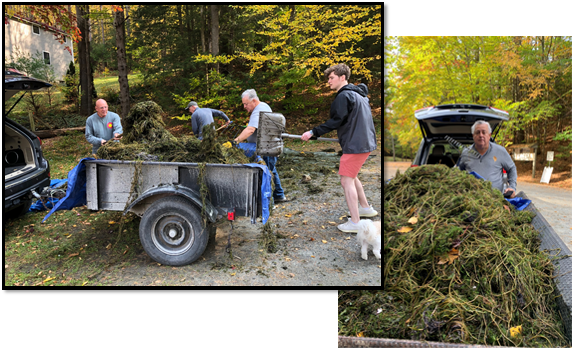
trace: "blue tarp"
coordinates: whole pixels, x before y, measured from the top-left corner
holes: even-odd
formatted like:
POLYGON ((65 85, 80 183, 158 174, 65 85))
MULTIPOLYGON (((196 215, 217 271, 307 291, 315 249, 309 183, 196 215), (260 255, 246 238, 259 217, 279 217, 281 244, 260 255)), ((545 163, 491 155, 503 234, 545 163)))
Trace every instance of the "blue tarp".
POLYGON ((51 214, 59 210, 69 210, 75 207, 84 205, 87 203, 86 192, 86 170, 84 161, 88 160, 92 160, 95 158, 85 158, 80 160, 79 164, 68 173, 68 187, 66 192, 66 196, 61 199, 42 220, 44 222, 48 219, 51 214))
POLYGON ((251 157, 254 153, 256 150, 256 143, 238 143, 237 146, 238 148, 242 149, 247 157, 251 157))
POLYGON ((468 174, 470 174, 477 178, 477 179, 481 179, 485 180, 484 177, 481 176, 477 173, 473 171, 472 171, 468 174))
POLYGON ((514 205, 517 210, 524 210, 531 202, 531 200, 522 198, 520 197, 516 197, 514 198, 504 198, 508 201, 513 205, 514 205))
MULTIPOLYGON (((271 182, 272 174, 267 166, 258 164, 247 164, 247 166, 263 168, 263 177, 261 190, 262 196, 262 223, 265 224, 268 219, 269 215, 269 209, 270 199, 272 196, 271 182)), ((246 156, 249 157, 253 156, 256 150, 256 143, 240 143, 236 146, 243 150, 246 156)), ((258 155, 255 162, 259 162, 263 159, 258 155)))
MULTIPOLYGON (((86 192, 86 170, 84 161, 89 160, 93 160, 93 158, 85 158, 80 161, 78 165, 71 170, 68 174, 68 187, 66 192, 66 196, 59 200, 49 213, 44 218, 42 222, 45 222, 51 214, 59 210, 69 210, 75 207, 84 205, 87 203, 86 192)), ((269 219, 269 210, 270 198, 272 195, 271 182, 272 174, 267 167, 268 166, 257 164, 245 164, 248 166, 261 168, 263 172, 261 192, 262 196, 262 219, 263 225, 269 219)))
MULTIPOLYGON (((518 197, 514 197, 516 198, 504 198, 513 205, 518 210, 522 210, 526 208, 531 202, 531 200, 518 197)), ((477 173, 473 171, 468 174, 470 174, 476 177, 476 178, 485 180, 484 178, 477 173)))
MULTIPOLYGON (((60 200, 57 198, 47 198, 47 202, 45 203, 45 207, 41 200, 37 200, 34 204, 31 205, 28 211, 29 212, 37 212, 41 211, 46 210, 46 206, 48 208, 52 208, 54 204, 55 204, 60 200)), ((52 179, 50 182, 50 187, 53 188, 58 188, 64 185, 68 180, 66 179, 52 179)))
POLYGON ((262 199, 262 223, 265 224, 268 219, 270 214, 269 209, 270 200, 272 196, 272 192, 271 183, 272 174, 267 166, 253 163, 251 164, 245 164, 246 166, 262 168, 263 172, 261 191, 262 199))

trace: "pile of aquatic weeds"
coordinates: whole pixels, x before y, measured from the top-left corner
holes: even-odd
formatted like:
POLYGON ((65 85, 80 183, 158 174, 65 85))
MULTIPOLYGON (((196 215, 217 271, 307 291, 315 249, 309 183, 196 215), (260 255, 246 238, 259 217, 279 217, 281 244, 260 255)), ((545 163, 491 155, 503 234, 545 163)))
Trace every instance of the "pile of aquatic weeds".
POLYGON ((404 174, 398 174, 384 186, 384 295, 380 304, 384 313, 380 318, 387 338, 422 340, 456 343, 512 346, 551 347, 567 345, 555 299, 555 286, 552 279, 553 267, 547 255, 539 250, 538 232, 530 225, 532 213, 515 210, 488 181, 477 179, 463 171, 442 165, 427 165, 408 169, 404 174))
POLYGON ((133 106, 123 121, 124 125, 124 135, 122 141, 126 143, 141 142, 158 142, 166 140, 173 140, 175 137, 165 129, 165 124, 162 117, 163 115, 163 111, 159 105, 152 101, 144 101, 133 106))
POLYGON ((387 336, 380 319, 384 314, 380 304, 383 300, 384 292, 380 290, 338 290, 338 335, 341 336, 379 338, 384 338, 387 336))
POLYGON ((217 137, 217 133, 212 126, 203 126, 203 137, 202 141, 193 136, 185 136, 178 138, 172 135, 165 127, 162 117, 163 111, 157 104, 151 101, 146 101, 134 105, 124 121, 125 125, 124 135, 120 142, 110 141, 99 149, 97 153, 98 158, 131 161, 153 161, 166 162, 205 163, 242 164, 252 162, 245 156, 243 151, 235 147, 228 148, 221 145, 229 139, 217 137))

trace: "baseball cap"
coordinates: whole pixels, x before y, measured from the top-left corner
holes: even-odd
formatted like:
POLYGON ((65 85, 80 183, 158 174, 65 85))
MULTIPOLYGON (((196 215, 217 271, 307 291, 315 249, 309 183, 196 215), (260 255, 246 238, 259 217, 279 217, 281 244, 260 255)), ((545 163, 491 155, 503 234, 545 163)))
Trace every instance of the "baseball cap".
POLYGON ((194 101, 191 101, 187 106, 185 109, 187 112, 191 106, 197 106, 198 108, 198 104, 194 101))

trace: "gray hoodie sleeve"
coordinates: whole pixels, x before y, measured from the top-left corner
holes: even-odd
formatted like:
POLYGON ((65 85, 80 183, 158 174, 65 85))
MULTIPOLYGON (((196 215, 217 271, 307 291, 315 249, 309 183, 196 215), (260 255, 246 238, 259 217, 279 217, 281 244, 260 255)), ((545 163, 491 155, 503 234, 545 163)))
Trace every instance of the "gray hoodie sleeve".
POLYGON ((211 108, 213 117, 218 117, 223 119, 228 122, 230 120, 227 115, 223 112, 219 110, 212 109, 211 108))
POLYGON ((94 131, 92 119, 93 118, 89 117, 86 122, 85 137, 87 141, 93 145, 101 145, 101 142, 102 138, 97 137, 94 135, 94 131))

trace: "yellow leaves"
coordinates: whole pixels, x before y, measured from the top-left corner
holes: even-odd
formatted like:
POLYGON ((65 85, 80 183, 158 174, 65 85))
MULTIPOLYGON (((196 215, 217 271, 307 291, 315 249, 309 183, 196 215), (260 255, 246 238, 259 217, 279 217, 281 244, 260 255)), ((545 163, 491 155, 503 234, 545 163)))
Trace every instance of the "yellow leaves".
POLYGON ((109 221, 108 223, 111 225, 115 224, 115 221, 109 221))
POLYGON ((195 56, 195 60, 197 61, 204 62, 210 64, 217 64, 215 63, 227 64, 231 62, 235 57, 233 56, 228 56, 223 54, 215 56, 214 56, 210 54, 207 55, 201 54, 195 56))
MULTIPOLYGON (((401 228, 397 230, 397 232, 402 233, 408 233, 414 230, 410 227, 401 227, 401 228)), ((415 216, 410 219, 409 219, 408 223, 412 225, 416 225, 419 221, 419 219, 415 216)))
POLYGON ((512 327, 510 329, 510 334, 513 338, 517 337, 522 334, 522 325, 518 325, 520 326, 512 327))
POLYGON ((440 260, 438 263, 439 264, 452 264, 456 258, 457 259, 459 256, 459 250, 456 248, 452 248, 448 253, 443 255, 439 256, 440 260))
POLYGON ((357 335, 357 337, 364 337, 364 332, 359 332, 357 335))
POLYGON ((55 279, 55 277, 50 277, 46 278, 44 281, 43 279, 43 283, 45 283, 51 280, 55 279))
POLYGON ((322 243, 327 244, 328 242, 326 240, 322 240, 322 243))
MULTIPOLYGON (((373 57, 360 57, 355 53, 361 50, 360 44, 365 37, 373 36, 376 40, 376 44, 381 42, 381 8, 348 5, 342 6, 336 11, 332 11, 325 5, 296 5, 295 15, 291 18, 291 10, 278 11, 272 15, 265 15, 259 20, 257 12, 267 13, 267 10, 262 10, 257 6, 249 6, 243 16, 257 22, 259 29, 254 31, 256 35, 267 38, 267 44, 261 49, 254 52, 242 52, 235 56, 245 59, 249 64, 251 74, 265 66, 274 65, 279 66, 292 63, 306 77, 310 75, 320 76, 324 66, 329 66, 342 61, 352 67, 352 73, 362 75, 366 78, 371 78, 371 72, 367 67, 373 57), (367 21, 362 20, 367 17, 367 21)), ((199 56, 199 61, 204 56, 199 56)))
POLYGON ((227 141, 228 142, 226 142, 223 144, 221 145, 224 147, 228 149, 229 149, 233 146, 232 145, 231 143, 227 141))
POLYGON ((412 229, 413 228, 409 227, 403 226, 405 227, 402 227, 399 229, 398 230, 399 233, 406 233, 412 231, 412 229))

